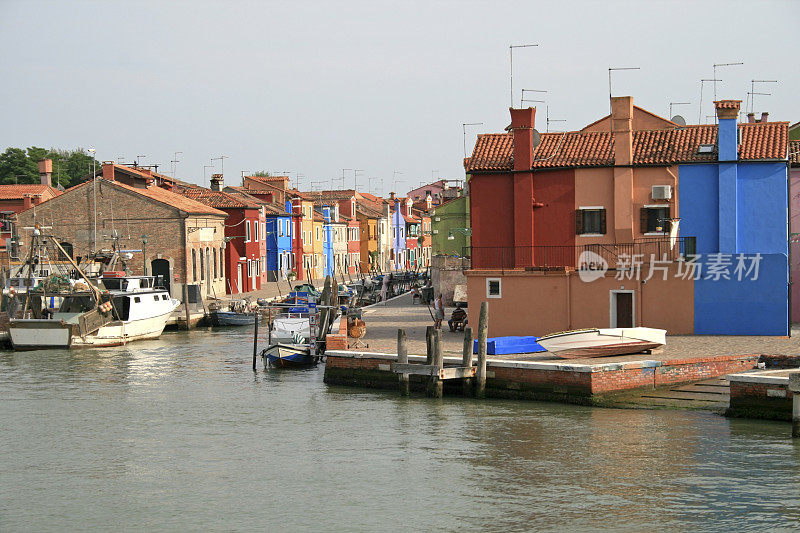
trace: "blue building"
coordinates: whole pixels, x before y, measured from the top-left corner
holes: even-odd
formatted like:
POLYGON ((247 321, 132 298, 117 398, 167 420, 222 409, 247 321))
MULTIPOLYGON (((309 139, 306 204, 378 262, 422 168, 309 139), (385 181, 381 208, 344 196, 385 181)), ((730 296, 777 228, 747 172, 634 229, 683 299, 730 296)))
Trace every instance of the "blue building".
MULTIPOLYGON (((696 237, 697 268, 703 273, 694 280, 694 333, 706 334, 789 335, 788 190, 788 165, 785 148, 776 147, 773 158, 754 159, 751 154, 741 154, 742 138, 764 132, 764 127, 787 128, 787 123, 760 124, 759 130, 754 129, 755 124, 737 124, 740 101, 724 100, 715 103, 719 123, 717 137, 718 161, 679 165, 681 234, 696 237), (712 275, 723 271, 725 266, 725 275, 712 275)), ((785 145, 786 136, 777 131, 760 140, 761 145, 782 138, 785 145)))
POLYGON ((405 218, 402 212, 399 199, 394 198, 394 208, 391 217, 391 225, 393 232, 392 238, 393 268, 396 270, 401 270, 405 268, 406 232, 406 223, 405 218))
POLYGON ((323 276, 331 276, 335 279, 333 244, 333 235, 331 221, 331 207, 325 204, 322 206, 323 224, 323 276))
POLYGON ((274 281, 279 278, 284 280, 293 267, 292 240, 292 215, 274 204, 263 204, 265 209, 266 231, 266 253, 268 281, 274 281))

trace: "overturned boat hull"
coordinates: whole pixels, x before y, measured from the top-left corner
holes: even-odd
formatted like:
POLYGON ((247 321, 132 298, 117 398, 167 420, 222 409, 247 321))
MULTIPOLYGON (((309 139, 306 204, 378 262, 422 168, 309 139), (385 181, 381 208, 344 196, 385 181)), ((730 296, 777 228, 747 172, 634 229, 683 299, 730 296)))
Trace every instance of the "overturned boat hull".
POLYGON ((666 344, 666 330, 641 327, 635 328, 618 328, 577 330, 557 333, 540 337, 537 342, 546 350, 561 358, 588 358, 635 354, 662 347, 666 344))

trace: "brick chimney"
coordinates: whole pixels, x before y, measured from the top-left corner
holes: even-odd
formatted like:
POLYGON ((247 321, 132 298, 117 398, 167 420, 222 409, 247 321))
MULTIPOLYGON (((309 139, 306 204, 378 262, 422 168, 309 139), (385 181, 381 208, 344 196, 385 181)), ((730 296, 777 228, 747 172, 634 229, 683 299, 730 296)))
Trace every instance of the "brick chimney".
POLYGON ((529 107, 524 109, 518 109, 510 108, 511 120, 511 127, 513 134, 513 146, 514 170, 531 170, 533 161, 533 130, 535 126, 535 108, 529 107))
POLYGON ((23 209, 29 209, 32 205, 32 198, 31 194, 24 194, 23 197, 23 209))
POLYGON ((42 185, 52 186, 52 180, 51 182, 52 172, 52 159, 45 159, 38 162, 38 168, 40 176, 40 181, 42 185))
POLYGON ((392 202, 395 198, 395 192, 390 192, 390 200, 392 200, 392 202))
POLYGON ((768 122, 769 114, 768 112, 762 112, 760 123, 766 123, 768 122))
POLYGON ((110 162, 103 162, 102 167, 102 176, 104 180, 111 181, 115 181, 115 167, 114 163, 110 162))
POLYGON ((629 96, 611 97, 611 117, 614 148, 614 159, 615 165, 631 165, 633 160, 633 149, 632 145, 633 131, 632 123, 633 113, 633 97, 629 96))
POLYGON ((755 117, 755 113, 751 112, 749 113, 747 113, 747 122, 750 123, 754 123, 756 122, 755 117))
POLYGON ((719 161, 736 161, 738 158, 738 134, 737 119, 740 108, 741 100, 722 100, 714 102, 718 120, 718 141, 719 161))
POLYGON ((223 174, 212 174, 210 181, 210 186, 211 190, 216 191, 221 191, 223 187, 224 182, 223 181, 223 174))

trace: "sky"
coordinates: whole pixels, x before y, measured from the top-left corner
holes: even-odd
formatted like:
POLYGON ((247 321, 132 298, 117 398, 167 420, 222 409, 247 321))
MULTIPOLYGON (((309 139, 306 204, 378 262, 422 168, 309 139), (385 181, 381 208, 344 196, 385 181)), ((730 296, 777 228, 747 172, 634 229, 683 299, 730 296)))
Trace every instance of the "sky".
POLYGON ((545 132, 548 105, 552 130, 576 130, 608 113, 608 67, 640 67, 613 74, 613 96, 633 95, 635 104, 660 115, 669 115, 669 102, 692 102, 673 109, 690 123, 713 121, 713 87, 707 83, 700 108, 701 78, 712 79, 714 63, 745 63, 718 68, 717 98, 746 100, 752 79, 778 80, 778 84, 757 84, 755 102, 755 112, 769 111, 771 120, 800 121, 800 70, 793 59, 800 44, 800 1, 771 1, 401 2, 243 2, 153 2, 0 0, 0 147, 96 148, 98 159, 159 165, 160 171, 200 185, 224 168, 225 184, 240 184, 242 172, 288 173, 301 190, 353 187, 376 194, 403 193, 435 178, 463 180, 464 123, 484 123, 467 127, 466 146, 470 154, 477 133, 502 131, 510 121, 509 45, 539 44, 513 50, 514 105, 519 108, 522 88, 548 91, 525 96, 547 102, 523 104, 537 107, 536 128, 545 132))

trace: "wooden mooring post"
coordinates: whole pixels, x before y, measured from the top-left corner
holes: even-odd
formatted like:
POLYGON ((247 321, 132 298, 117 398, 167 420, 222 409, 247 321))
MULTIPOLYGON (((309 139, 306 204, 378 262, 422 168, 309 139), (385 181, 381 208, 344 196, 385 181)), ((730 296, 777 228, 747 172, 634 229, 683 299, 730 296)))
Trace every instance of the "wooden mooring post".
POLYGON ((189 283, 185 282, 183 288, 183 295, 186 325, 185 324, 187 332, 190 328, 190 315, 188 297, 188 284, 189 283))
POLYGON ((792 392, 793 396, 792 425, 792 437, 800 438, 800 372, 794 372, 789 375, 788 389, 792 392))
POLYGON ((443 360, 443 353, 441 345, 441 330, 435 328, 433 335, 433 347, 432 362, 433 372, 431 372, 431 376, 428 387, 428 394, 435 398, 443 398, 443 379, 441 378, 444 367, 443 360))
POLYGON ((426 365, 432 365, 433 361, 433 339, 435 328, 432 326, 426 326, 426 365))
MULTIPOLYGON (((464 340, 463 345, 462 366, 468 368, 472 368, 473 350, 473 336, 471 327, 467 326, 464 329, 464 340)), ((472 378, 465 378, 463 381, 463 392, 464 396, 468 396, 472 395, 472 386, 473 388, 472 378)))
POLYGON ((257 351, 258 345, 258 330, 259 320, 260 316, 258 312, 255 313, 254 328, 253 350, 252 363, 252 368, 255 373, 256 370, 257 351))
MULTIPOLYGON (((397 363, 405 365, 408 364, 407 335, 404 329, 398 329, 397 346, 398 357, 397 358, 397 363)), ((410 394, 409 374, 405 373, 399 373, 398 376, 400 394, 406 396, 410 394)))
POLYGON ((478 329, 478 343, 477 380, 475 391, 476 398, 485 398, 486 378, 487 339, 488 329, 488 302, 484 301, 481 305, 478 329))

